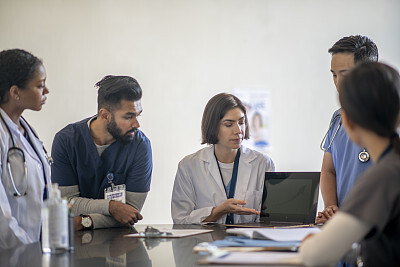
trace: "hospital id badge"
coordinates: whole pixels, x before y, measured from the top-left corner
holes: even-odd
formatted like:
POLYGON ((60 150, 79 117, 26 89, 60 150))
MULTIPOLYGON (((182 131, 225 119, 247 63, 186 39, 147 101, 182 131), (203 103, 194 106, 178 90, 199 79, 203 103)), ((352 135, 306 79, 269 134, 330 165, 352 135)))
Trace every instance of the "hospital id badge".
POLYGON ((121 184, 123 185, 113 185, 104 189, 104 198, 108 200, 113 200, 123 202, 121 203, 126 203, 126 188, 125 184, 121 184))

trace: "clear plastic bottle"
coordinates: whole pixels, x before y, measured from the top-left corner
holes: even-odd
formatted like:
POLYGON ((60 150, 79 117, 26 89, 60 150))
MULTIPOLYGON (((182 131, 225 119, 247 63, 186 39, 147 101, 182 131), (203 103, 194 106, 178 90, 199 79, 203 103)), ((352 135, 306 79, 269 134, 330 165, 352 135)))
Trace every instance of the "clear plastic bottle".
POLYGON ((66 199, 62 199, 60 190, 58 188, 58 184, 53 182, 51 191, 48 199, 44 201, 42 209, 42 251, 45 253, 54 253, 60 251, 67 251, 69 248, 69 239, 68 216, 68 204, 66 199))

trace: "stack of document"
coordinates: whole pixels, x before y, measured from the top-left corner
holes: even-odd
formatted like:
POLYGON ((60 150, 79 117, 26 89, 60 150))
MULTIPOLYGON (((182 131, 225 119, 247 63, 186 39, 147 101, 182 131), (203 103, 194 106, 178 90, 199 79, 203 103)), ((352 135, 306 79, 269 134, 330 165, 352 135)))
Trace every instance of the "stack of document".
POLYGON ((238 228, 228 229, 227 233, 241 236, 229 236, 222 240, 218 240, 211 243, 201 243, 194 248, 194 252, 198 253, 204 251, 210 252, 213 255, 198 262, 201 264, 227 264, 244 265, 248 264, 253 265, 301 265, 301 259, 298 253, 295 253, 301 242, 307 235, 320 232, 320 229, 315 227, 308 227, 304 228, 238 228))
POLYGON ((210 248, 214 249, 216 248, 223 251, 236 251, 240 252, 259 251, 297 251, 298 246, 300 245, 300 241, 294 241, 282 242, 271 240, 267 240, 251 239, 247 237, 237 236, 229 236, 222 240, 217 240, 213 242, 209 243, 204 242, 199 244, 192 249, 196 253, 206 252, 210 252, 210 248))
POLYGON ((292 266, 290 265, 299 266, 303 265, 302 264, 301 256, 297 253, 285 252, 234 252, 230 253, 226 253, 225 255, 212 256, 205 259, 199 261, 199 264, 205 264, 234 265, 275 265, 273 266, 279 265, 292 266))
POLYGON ((227 229, 227 233, 230 234, 241 235, 256 239, 268 239, 278 241, 302 241, 307 235, 311 234, 315 234, 321 231, 319 227, 306 227, 304 228, 237 228, 227 229))

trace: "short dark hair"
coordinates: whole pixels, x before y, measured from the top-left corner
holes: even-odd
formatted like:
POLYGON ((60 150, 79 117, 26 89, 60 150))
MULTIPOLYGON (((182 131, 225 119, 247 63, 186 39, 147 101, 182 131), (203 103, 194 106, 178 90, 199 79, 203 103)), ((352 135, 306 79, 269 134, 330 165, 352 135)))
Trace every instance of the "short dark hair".
POLYGON ((220 122, 221 120, 229 110, 236 108, 240 108, 244 114, 245 118, 245 134, 244 138, 249 140, 249 129, 246 109, 240 99, 235 96, 231 94, 224 93, 220 93, 211 98, 208 102, 204 110, 201 124, 202 140, 201 144, 217 144, 219 140, 218 139, 218 135, 220 127, 220 122))
POLYGON ((357 63, 365 61, 378 61, 378 49, 375 43, 369 38, 365 36, 357 35, 352 36, 344 37, 336 42, 328 51, 329 53, 333 55, 337 53, 354 53, 354 63, 357 63))
POLYGON ((140 100, 142 96, 142 91, 140 86, 136 79, 128 76, 117 76, 109 75, 104 77, 101 81, 97 82, 95 86, 98 88, 98 111, 102 108, 106 108, 111 111, 119 107, 121 100, 136 101, 140 100))
POLYGON ((400 77, 398 72, 390 66, 381 63, 373 62, 364 62, 359 64, 346 75, 340 89, 339 99, 342 107, 351 121, 364 128, 372 131, 378 135, 384 137, 388 137, 397 142, 396 146, 400 154, 400 144, 396 129, 399 123, 400 105, 400 77))
POLYGON ((6 97, 7 92, 9 92, 10 88, 15 85, 23 90, 27 84, 30 79, 32 79, 38 67, 43 64, 41 60, 30 53, 24 50, 20 49, 11 49, 9 50, 4 50, 0 52, 0 103, 4 103, 8 101, 6 97))

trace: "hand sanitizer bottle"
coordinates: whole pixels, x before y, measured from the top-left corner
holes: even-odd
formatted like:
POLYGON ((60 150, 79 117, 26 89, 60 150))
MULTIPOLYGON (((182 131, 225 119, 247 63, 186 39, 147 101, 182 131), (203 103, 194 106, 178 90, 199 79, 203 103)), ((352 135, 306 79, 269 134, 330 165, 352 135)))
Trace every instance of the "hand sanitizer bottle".
POLYGON ((51 192, 48 199, 44 201, 42 209, 42 251, 45 253, 54 253, 60 251, 66 251, 69 249, 68 222, 68 204, 66 199, 61 199, 61 193, 59 189, 57 183, 53 183, 51 192))

